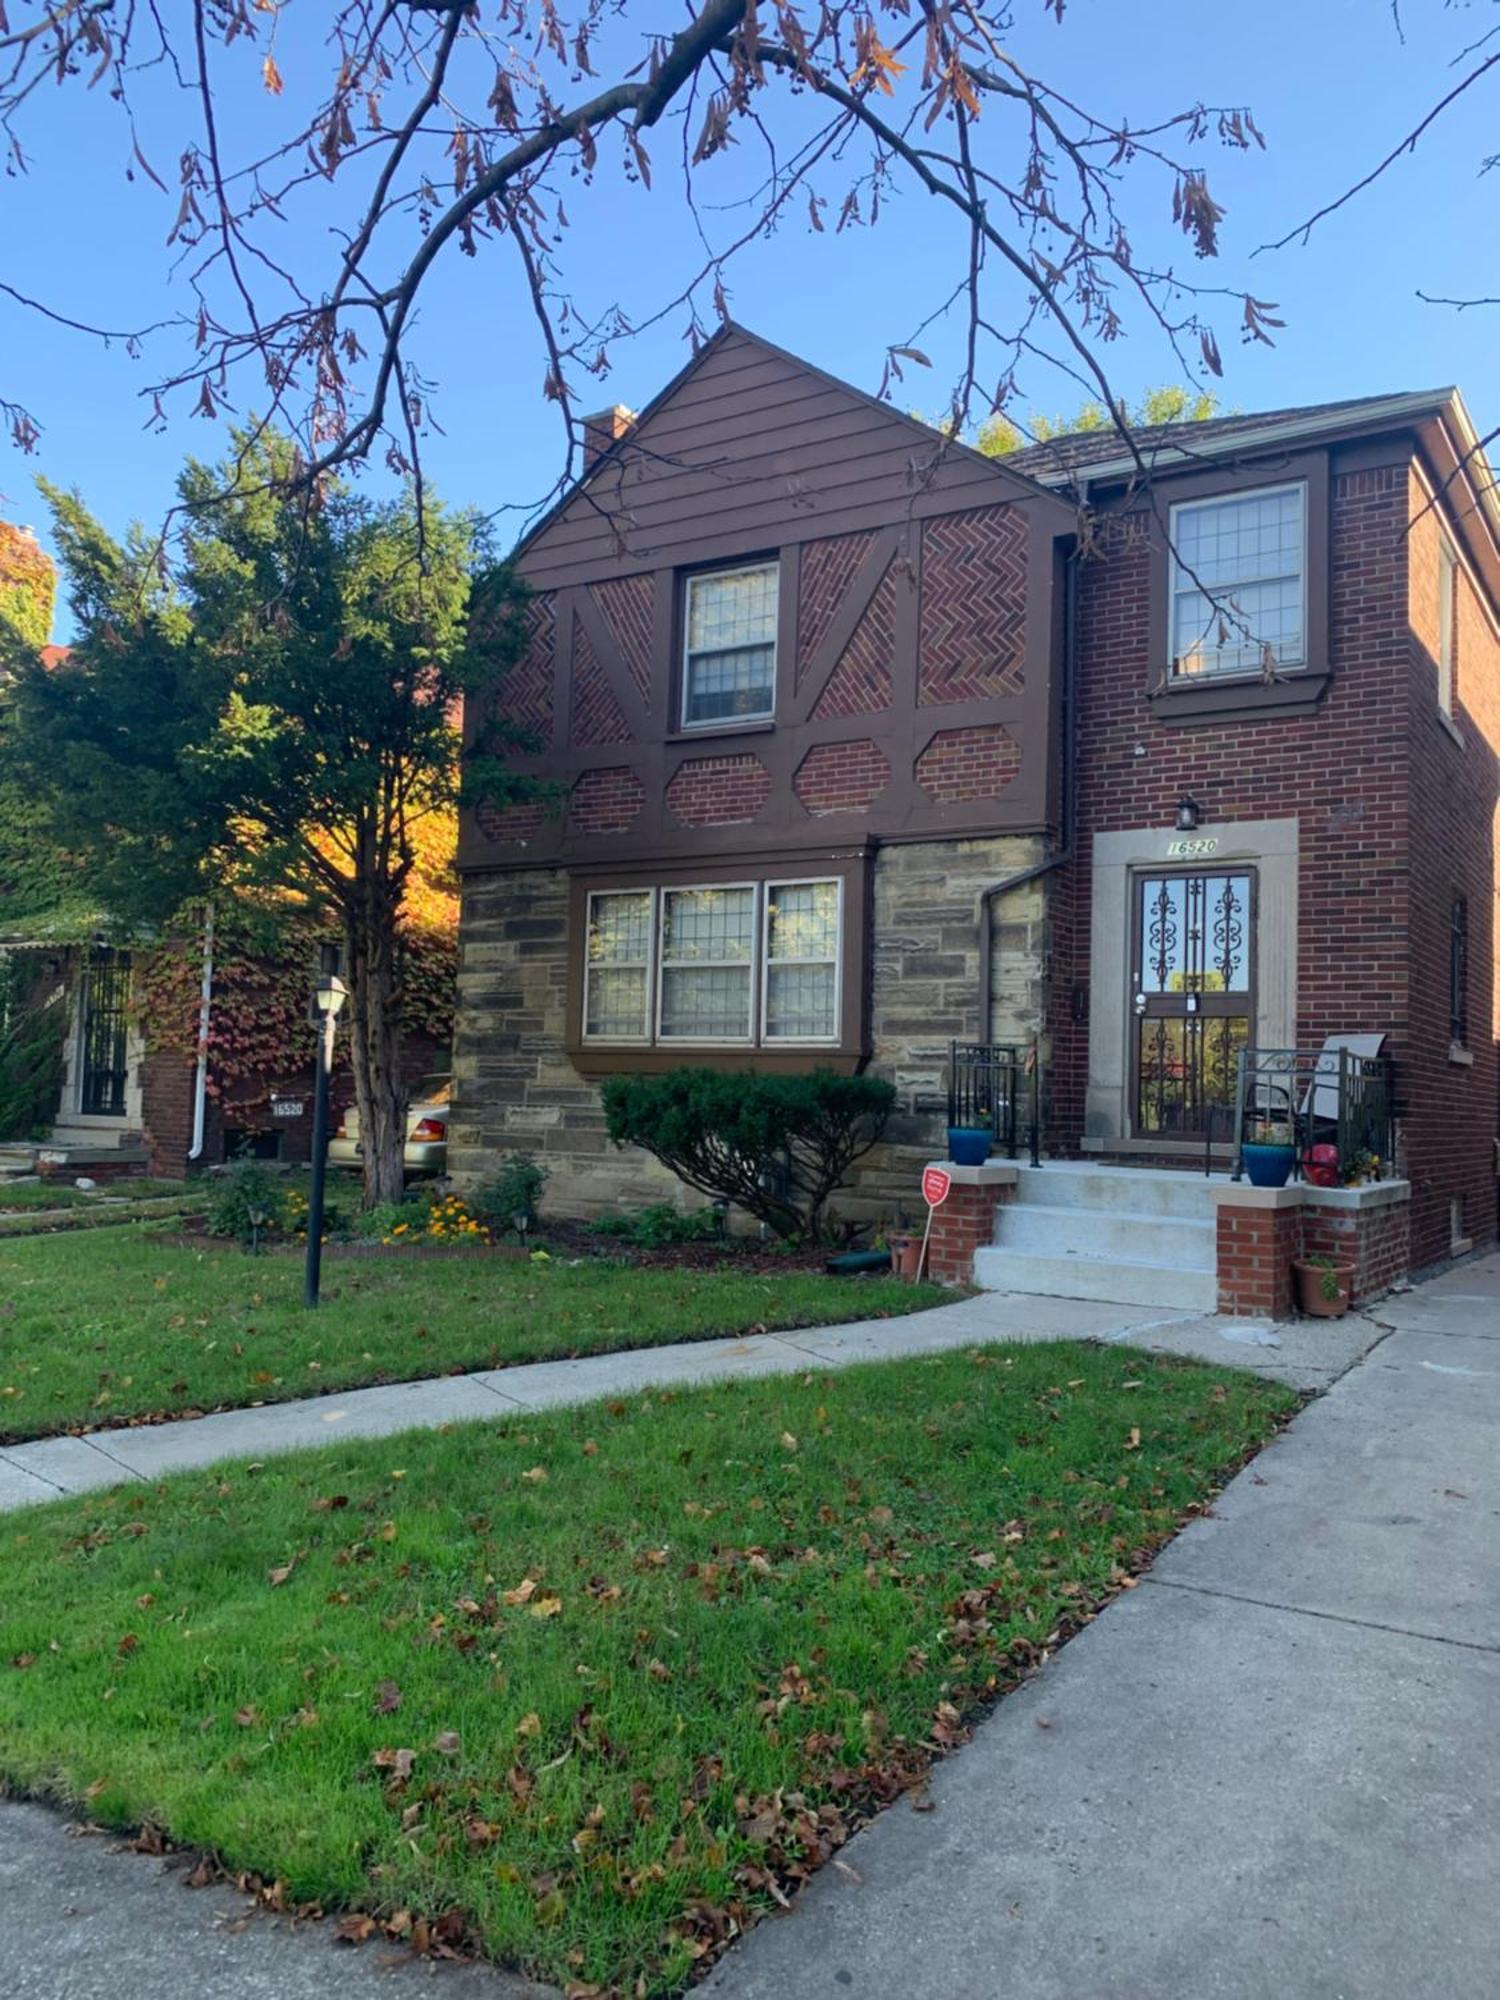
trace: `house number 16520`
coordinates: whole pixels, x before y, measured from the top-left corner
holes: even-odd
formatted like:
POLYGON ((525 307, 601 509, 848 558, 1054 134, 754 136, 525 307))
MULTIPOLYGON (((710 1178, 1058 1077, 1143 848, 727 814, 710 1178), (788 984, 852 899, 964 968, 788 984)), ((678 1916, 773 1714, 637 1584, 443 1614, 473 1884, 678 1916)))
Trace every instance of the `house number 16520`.
POLYGON ((1198 859, 1211 856, 1217 852, 1220 842, 1216 835, 1175 839, 1169 842, 1167 849, 1168 858, 1179 859, 1198 859))

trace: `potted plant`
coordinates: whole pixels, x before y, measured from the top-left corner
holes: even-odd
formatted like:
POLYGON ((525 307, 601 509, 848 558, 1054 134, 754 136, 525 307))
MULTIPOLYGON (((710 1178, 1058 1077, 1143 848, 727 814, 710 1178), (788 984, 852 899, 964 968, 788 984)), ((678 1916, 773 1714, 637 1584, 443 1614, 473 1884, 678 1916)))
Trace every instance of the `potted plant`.
POLYGON ((1354 1273, 1352 1264, 1338 1262, 1325 1254, 1316 1254, 1294 1260, 1293 1265, 1299 1310, 1306 1315, 1320 1317, 1342 1317, 1350 1308, 1354 1273))
POLYGON ((1279 1189, 1287 1183, 1296 1161, 1295 1139, 1291 1122, 1283 1120, 1258 1119, 1251 1122, 1241 1153, 1244 1169, 1253 1186, 1279 1189))
POLYGON ((993 1135, 989 1127, 950 1125, 947 1129, 948 1157, 953 1164, 965 1166, 977 1166, 985 1164, 989 1157, 993 1143, 993 1135))
POLYGON ((1338 1187, 1340 1170, 1338 1147, 1331 1143, 1321 1142, 1308 1146, 1303 1156, 1302 1165, 1304 1179, 1313 1186, 1327 1188, 1338 1187))
POLYGON ((903 1226, 891 1230, 887 1239, 893 1273, 904 1278, 915 1279, 921 1252, 921 1237, 903 1226))

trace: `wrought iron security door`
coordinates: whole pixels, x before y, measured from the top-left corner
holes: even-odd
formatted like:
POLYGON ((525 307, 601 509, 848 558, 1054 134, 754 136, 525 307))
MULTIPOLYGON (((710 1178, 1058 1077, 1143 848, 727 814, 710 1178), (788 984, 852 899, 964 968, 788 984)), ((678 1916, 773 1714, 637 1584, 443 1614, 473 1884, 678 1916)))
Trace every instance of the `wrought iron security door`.
POLYGON ((1135 1129, 1138 1136, 1202 1140, 1213 1132, 1229 1138, 1238 1052, 1249 1044, 1253 1005, 1254 880, 1249 871, 1154 874, 1136 878, 1134 963, 1135 1129))
POLYGON ((85 1115, 118 1117, 124 1115, 127 1077, 128 1009, 131 979, 130 953, 100 947, 91 954, 85 980, 82 1011, 80 1112, 85 1115))

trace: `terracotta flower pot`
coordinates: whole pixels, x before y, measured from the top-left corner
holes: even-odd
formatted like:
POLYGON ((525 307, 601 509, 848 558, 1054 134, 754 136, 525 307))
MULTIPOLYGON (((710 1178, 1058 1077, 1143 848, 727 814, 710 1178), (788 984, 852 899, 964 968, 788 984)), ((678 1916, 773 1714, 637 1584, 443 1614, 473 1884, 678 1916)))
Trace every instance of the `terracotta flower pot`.
POLYGON ((1299 1310, 1305 1315, 1320 1317, 1342 1317, 1350 1308, 1354 1273, 1352 1264, 1327 1265, 1296 1259, 1293 1264, 1299 1310), (1330 1279, 1336 1288, 1330 1296, 1330 1279))
POLYGON ((889 1239, 892 1268, 897 1275, 909 1279, 916 1279, 921 1253, 921 1237, 907 1233, 893 1233, 889 1239))

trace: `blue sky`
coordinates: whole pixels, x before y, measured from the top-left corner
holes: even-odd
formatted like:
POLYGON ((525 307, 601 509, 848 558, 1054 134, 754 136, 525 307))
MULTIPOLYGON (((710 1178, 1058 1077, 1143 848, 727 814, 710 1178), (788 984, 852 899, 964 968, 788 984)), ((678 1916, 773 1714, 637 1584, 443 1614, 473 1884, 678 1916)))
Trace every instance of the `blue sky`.
MULTIPOLYGON (((1480 84, 1380 183, 1318 228, 1308 246, 1251 256, 1370 166, 1459 75, 1447 65, 1459 48, 1500 21, 1494 1, 1402 0, 1403 44, 1387 0, 1070 0, 1060 29, 1037 0, 1016 0, 1015 55, 1101 114, 1166 115, 1198 99, 1251 106, 1269 145, 1265 154, 1204 149, 1217 199, 1227 208, 1220 260, 1193 273, 1277 301, 1286 324, 1275 348, 1241 346, 1231 309, 1221 327, 1225 404, 1245 410, 1458 381, 1481 428, 1500 421, 1493 311, 1452 312, 1415 295, 1495 292, 1493 191, 1479 169, 1492 141, 1500 82, 1480 84)), ((427 440, 426 471, 447 501, 497 512, 508 529, 555 479, 563 451, 556 414, 540 397, 545 362, 512 256, 497 246, 440 263, 423 303, 419 350, 445 434, 427 440)), ((125 145, 101 102, 74 89, 46 94, 32 132, 33 174, 7 183, 6 280, 64 310, 121 325, 157 316, 172 300, 166 235, 177 203, 143 179, 124 180, 125 145)), ((961 237, 933 202, 912 190, 892 203, 878 230, 814 235, 799 204, 773 238, 744 254, 730 274, 731 309, 743 323, 863 387, 876 387, 887 342, 903 340, 961 270, 961 237)), ((79 488, 110 527, 159 518, 184 455, 212 455, 221 439, 183 411, 160 438, 143 429, 150 364, 41 324, 0 299, 2 392, 20 397, 45 423, 39 453, 0 457, 0 512, 46 529, 33 471, 79 488)), ((657 182, 649 195, 609 171, 569 188, 565 267, 581 303, 594 311, 616 302, 639 320, 673 292, 701 258, 669 165, 679 141, 675 128, 652 141, 657 182)), ((686 358, 683 313, 615 349, 612 377, 580 388, 585 402, 643 404, 686 358)), ((1129 395, 1179 374, 1163 343, 1138 324, 1107 358, 1116 387, 1129 395)), ((942 408, 959 353, 957 321, 922 336, 934 371, 912 370, 902 400, 934 410, 942 408)), ((1132 208, 1136 254, 1193 266, 1158 188, 1132 208)), ((293 9, 280 33, 289 94, 325 65, 298 37, 293 9)), ((1038 367, 1024 384, 1031 403, 1051 412, 1075 406, 1078 390, 1038 367)), ((635 7, 620 35, 675 23, 675 7, 635 7)), ((309 222, 287 246, 306 263, 326 256, 324 236, 309 222)), ((275 109, 242 92, 243 130, 275 109)), ((743 157, 723 167, 726 193, 743 181, 743 157)), ((175 181, 170 145, 156 170, 175 181)))

